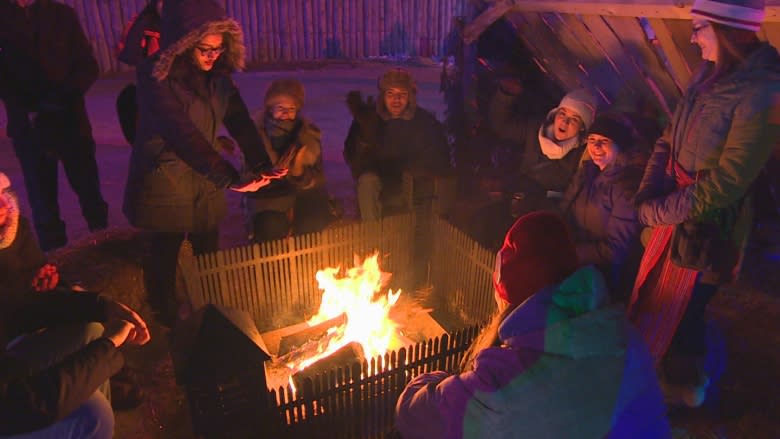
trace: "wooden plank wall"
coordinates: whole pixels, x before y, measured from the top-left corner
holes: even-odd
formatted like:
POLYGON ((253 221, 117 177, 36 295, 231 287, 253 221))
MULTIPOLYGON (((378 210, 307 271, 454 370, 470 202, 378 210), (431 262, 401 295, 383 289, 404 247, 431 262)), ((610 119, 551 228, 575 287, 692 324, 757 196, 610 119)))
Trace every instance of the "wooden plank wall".
MULTIPOLYGON (((230 15, 242 23, 248 52, 247 63, 250 67, 263 63, 342 58, 355 59, 384 56, 401 57, 407 56, 438 57, 443 55, 456 17, 463 14, 468 0, 221 0, 230 15)), ((116 60, 116 48, 125 24, 145 6, 147 0, 59 0, 75 9, 93 46, 102 72, 111 73, 129 69, 116 60)))

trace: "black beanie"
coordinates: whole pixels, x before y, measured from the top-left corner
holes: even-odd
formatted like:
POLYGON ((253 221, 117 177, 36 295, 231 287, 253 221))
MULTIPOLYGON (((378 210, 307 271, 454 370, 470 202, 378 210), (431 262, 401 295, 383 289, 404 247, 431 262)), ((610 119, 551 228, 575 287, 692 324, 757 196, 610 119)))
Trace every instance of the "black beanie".
POLYGON ((588 134, 597 134, 608 138, 618 145, 621 150, 624 151, 633 147, 633 141, 632 128, 629 121, 616 115, 606 114, 600 114, 595 119, 588 131, 588 134))

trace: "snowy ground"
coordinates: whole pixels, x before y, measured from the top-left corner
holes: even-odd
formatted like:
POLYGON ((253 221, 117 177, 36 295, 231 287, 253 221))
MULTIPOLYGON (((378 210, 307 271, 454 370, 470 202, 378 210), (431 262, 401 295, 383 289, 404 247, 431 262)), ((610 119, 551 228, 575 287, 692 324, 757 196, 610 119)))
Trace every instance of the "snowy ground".
MULTIPOLYGON (((323 131, 323 154, 328 187, 331 193, 343 199, 349 216, 355 216, 353 183, 342 157, 343 142, 352 119, 344 102, 346 93, 351 90, 360 90, 365 94, 376 94, 376 80, 391 64, 375 62, 334 63, 315 69, 239 73, 235 77, 250 111, 262 108, 264 91, 272 80, 283 77, 293 77, 302 81, 306 89, 306 102, 303 113, 315 122, 323 131)), ((117 93, 134 78, 126 74, 118 77, 100 80, 91 89, 87 96, 88 109, 98 147, 97 152, 103 194, 110 206, 109 221, 112 226, 127 226, 128 224, 121 211, 122 198, 127 172, 127 163, 130 151, 121 134, 114 106, 117 93)), ((419 104, 442 118, 444 110, 443 100, 439 92, 439 69, 434 65, 407 66, 417 80, 419 104)), ((30 215, 20 169, 5 130, 6 120, 4 108, 0 108, 0 170, 9 175, 20 198, 24 215, 30 215)), ((90 234, 81 216, 76 198, 65 180, 64 172, 60 172, 60 199, 63 219, 66 223, 69 239, 77 240, 90 234)), ((221 245, 224 249, 245 243, 243 221, 238 208, 240 196, 229 192, 230 213, 222 227, 221 245)))

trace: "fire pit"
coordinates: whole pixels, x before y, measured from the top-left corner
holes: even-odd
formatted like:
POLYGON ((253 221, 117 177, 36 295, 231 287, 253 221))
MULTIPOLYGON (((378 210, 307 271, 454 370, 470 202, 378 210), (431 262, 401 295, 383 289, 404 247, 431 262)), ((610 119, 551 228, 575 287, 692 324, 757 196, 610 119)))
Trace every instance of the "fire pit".
MULTIPOLYGON (((228 250, 197 257, 185 275, 190 298, 196 308, 212 303, 227 316, 200 320, 201 329, 188 328, 187 332, 213 338, 213 332, 225 333, 225 337, 245 338, 245 342, 236 344, 191 340, 187 345, 190 353, 178 357, 177 376, 186 388, 196 433, 205 437, 382 437, 392 428, 394 404, 407 382, 419 374, 435 370, 454 371, 477 331, 477 326, 492 314, 494 306, 491 278, 494 256, 442 219, 408 213, 373 223, 361 223, 259 245, 228 250), (392 323, 400 329, 395 339, 377 350, 350 339, 331 347, 328 354, 301 367, 301 361, 317 350, 349 321, 372 315, 368 307, 351 316, 343 309, 322 313, 330 300, 319 287, 324 281, 317 273, 327 267, 358 267, 363 272, 367 261, 382 267, 375 275, 388 282, 371 293, 392 323), (222 362, 208 361, 209 353, 194 355, 191 350, 208 350, 222 362), (198 372, 198 362, 209 363, 211 373, 198 372), (372 262, 370 257, 355 264, 355 256, 375 255, 379 257, 372 262), (242 329, 238 331, 223 329, 232 323, 242 329), (256 394, 261 383, 265 385, 262 396, 256 394), (220 330, 203 328, 206 323, 220 330), (229 310, 239 310, 241 317, 229 310)), ((335 277, 324 282, 342 282, 344 277, 335 277)))

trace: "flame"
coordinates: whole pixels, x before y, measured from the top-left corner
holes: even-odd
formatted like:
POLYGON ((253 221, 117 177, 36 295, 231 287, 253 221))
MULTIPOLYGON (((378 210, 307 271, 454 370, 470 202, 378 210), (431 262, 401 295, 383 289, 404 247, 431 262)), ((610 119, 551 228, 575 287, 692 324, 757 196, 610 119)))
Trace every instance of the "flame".
POLYGON ((401 291, 394 292, 389 289, 384 295, 380 292, 388 283, 392 274, 380 271, 377 252, 362 261, 355 255, 355 266, 342 273, 341 267, 320 269, 316 274, 319 287, 323 292, 321 304, 318 313, 306 322, 312 326, 346 313, 346 324, 332 329, 328 344, 319 347, 317 354, 295 363, 286 364, 294 374, 352 342, 361 344, 365 358, 371 358, 384 355, 394 341, 399 337, 398 324, 388 317, 389 312, 400 296, 401 291))

